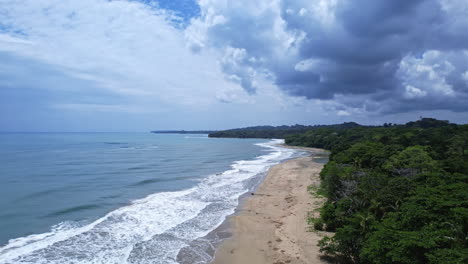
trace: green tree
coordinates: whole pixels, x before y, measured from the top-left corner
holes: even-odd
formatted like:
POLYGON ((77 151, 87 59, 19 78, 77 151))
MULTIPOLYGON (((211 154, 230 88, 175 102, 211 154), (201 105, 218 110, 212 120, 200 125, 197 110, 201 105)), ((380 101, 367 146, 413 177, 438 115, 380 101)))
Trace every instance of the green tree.
POLYGON ((335 156, 335 161, 339 163, 351 164, 359 168, 368 168, 379 167, 385 162, 386 158, 385 146, 382 143, 365 141, 366 142, 360 142, 353 145, 345 151, 341 152, 335 156))
POLYGON ((436 171, 440 169, 436 161, 432 159, 424 147, 420 146, 411 146, 400 152, 390 157, 388 161, 384 164, 383 168, 388 170, 393 173, 404 176, 413 176, 420 173, 426 173, 436 171))
POLYGON ((408 198, 397 212, 392 213, 376 226, 376 231, 371 233, 364 246, 361 253, 361 258, 372 263, 382 264, 399 263, 435 263, 468 263, 468 257, 467 243, 468 213, 468 184, 459 181, 466 181, 467 175, 458 175, 444 176, 436 174, 428 177, 429 186, 417 187, 413 195, 408 198), (439 185, 441 176, 447 178, 446 185, 439 185))

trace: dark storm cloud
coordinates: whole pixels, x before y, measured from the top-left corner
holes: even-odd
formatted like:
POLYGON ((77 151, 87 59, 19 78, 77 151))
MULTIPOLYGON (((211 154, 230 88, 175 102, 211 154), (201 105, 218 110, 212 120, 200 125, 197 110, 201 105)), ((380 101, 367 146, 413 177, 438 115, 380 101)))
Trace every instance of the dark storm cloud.
MULTIPOLYGON (((320 26, 313 23, 309 24, 304 23, 305 18, 298 21, 298 15, 288 15, 285 11, 282 16, 288 24, 288 28, 296 30, 304 30, 310 37, 305 40, 300 49, 300 57, 304 59, 311 58, 318 58, 333 62, 332 66, 323 73, 325 80, 319 84, 316 80, 308 81, 303 78, 304 72, 277 72, 278 84, 287 91, 296 95, 303 95, 309 98, 329 98, 335 94, 373 94, 377 91, 382 90, 386 91, 399 89, 401 84, 396 73, 404 56, 411 55, 417 56, 431 49, 449 50, 457 49, 466 37, 457 32, 453 35, 443 29, 449 29, 452 20, 450 14, 443 11, 440 3, 436 1, 416 1, 398 0, 390 1, 360 0, 358 1, 349 1, 337 6, 335 13, 336 21, 334 30, 324 31, 320 26), (282 79, 287 79, 295 84, 293 89, 291 85, 284 85, 282 79), (449 38, 448 42, 440 41, 443 37, 449 38)), ((463 48, 468 48, 467 41, 463 48)))
MULTIPOLYGON (((303 96, 309 99, 326 99, 355 108, 359 108, 357 101, 374 101, 374 108, 363 104, 359 107, 384 112, 393 112, 430 109, 446 109, 456 111, 467 111, 468 57, 468 2, 461 0, 359 0, 315 1, 298 0, 275 2, 264 8, 268 4, 213 6, 225 20, 207 29, 211 41, 218 47, 225 45, 244 51, 246 58, 237 67, 242 83, 251 84, 250 76, 239 71, 244 67, 251 67, 255 69, 265 69, 270 72, 275 83, 285 92, 294 96, 303 96), (289 46, 278 53, 279 48, 288 41, 289 46), (342 100, 348 96, 359 100, 342 100), (278 30, 280 24, 284 31, 278 30), (282 33, 290 37, 282 37, 282 33), (293 49, 297 52, 289 53, 293 49)), ((228 74, 236 75, 235 67, 230 64, 228 74)), ((246 85, 245 90, 252 91, 252 86, 246 85)))

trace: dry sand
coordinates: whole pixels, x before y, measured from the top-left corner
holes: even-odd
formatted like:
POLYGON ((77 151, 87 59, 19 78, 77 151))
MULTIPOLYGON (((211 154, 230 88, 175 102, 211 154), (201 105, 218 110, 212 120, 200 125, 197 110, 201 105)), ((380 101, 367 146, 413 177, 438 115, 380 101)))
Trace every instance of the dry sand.
MULTIPOLYGON (((306 188, 310 185, 319 186, 319 173, 324 165, 314 162, 312 157, 302 157, 278 164, 270 169, 265 179, 257 189, 254 195, 246 198, 239 214, 233 216, 229 219, 232 237, 224 241, 216 252, 213 264, 248 264, 325 263, 321 260, 317 243, 323 236, 323 232, 310 232, 310 227, 307 223, 307 216, 320 207, 324 199, 310 194, 306 188)), ((308 149, 315 153, 318 149, 308 149)), ((322 154, 324 150, 319 150, 322 154)))

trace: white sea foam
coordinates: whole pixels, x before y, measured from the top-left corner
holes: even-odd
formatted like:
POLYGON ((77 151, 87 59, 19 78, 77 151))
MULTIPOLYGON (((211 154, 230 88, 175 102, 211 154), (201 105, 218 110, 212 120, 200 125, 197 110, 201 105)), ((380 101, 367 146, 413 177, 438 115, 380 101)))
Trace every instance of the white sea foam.
POLYGON ((243 160, 235 162, 231 169, 219 174, 209 176, 196 186, 187 190, 172 192, 157 193, 135 201, 127 206, 122 207, 87 225, 79 226, 67 223, 56 226, 49 232, 10 240, 8 244, 0 249, 0 263, 159 263, 177 263, 177 255, 182 248, 187 246, 194 240, 205 236, 220 225, 228 215, 232 214, 237 206, 239 197, 249 191, 248 181, 257 175, 265 172, 273 165, 293 156, 297 151, 276 146, 283 141, 280 139, 257 145, 267 148, 269 152, 252 160, 243 160))

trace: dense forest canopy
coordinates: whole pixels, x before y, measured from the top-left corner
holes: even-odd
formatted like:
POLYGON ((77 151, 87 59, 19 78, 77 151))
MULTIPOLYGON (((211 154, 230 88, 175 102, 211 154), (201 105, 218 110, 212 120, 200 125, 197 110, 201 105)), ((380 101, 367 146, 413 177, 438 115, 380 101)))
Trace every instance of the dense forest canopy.
POLYGON ((214 132, 209 134, 209 137, 224 138, 273 138, 282 139, 289 135, 296 134, 300 134, 309 131, 322 128, 338 129, 345 129, 357 127, 362 127, 358 124, 353 122, 346 123, 333 125, 326 125, 306 126, 302 125, 286 126, 259 126, 226 130, 214 132))
POLYGON ((322 251, 341 263, 435 263, 468 263, 468 125, 458 125, 430 118, 425 118, 405 125, 384 124, 380 127, 358 127, 347 129, 336 129, 327 127, 311 130, 306 133, 286 136, 286 143, 290 145, 313 147, 331 150, 330 160, 321 172, 321 186, 319 192, 328 199, 321 209, 321 218, 311 220, 316 229, 335 232, 333 236, 324 238, 320 243, 322 251))

